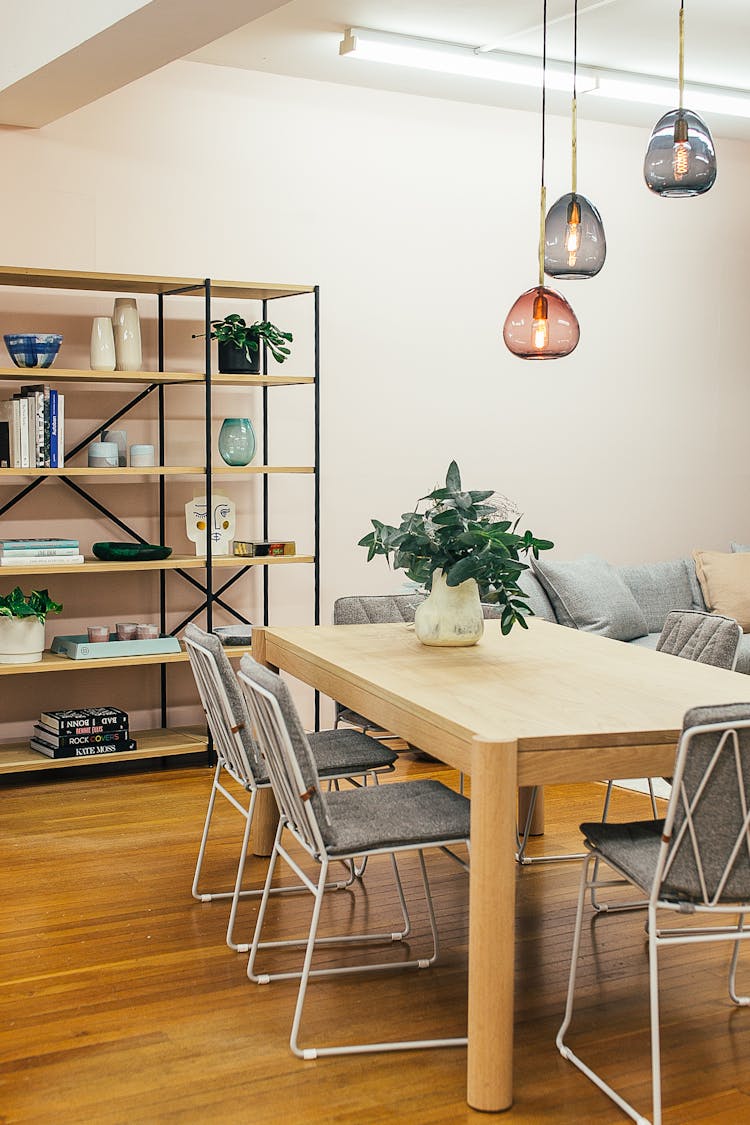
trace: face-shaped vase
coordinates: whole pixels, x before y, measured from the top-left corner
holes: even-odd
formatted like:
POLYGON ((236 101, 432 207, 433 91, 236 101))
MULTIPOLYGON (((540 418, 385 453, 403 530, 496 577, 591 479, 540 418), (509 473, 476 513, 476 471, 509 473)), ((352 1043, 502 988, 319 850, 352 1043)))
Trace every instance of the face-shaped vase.
POLYGON ((196 555, 202 556, 206 554, 207 533, 211 533, 212 555, 228 555, 235 531, 235 516, 236 508, 234 502, 224 495, 214 494, 212 498, 212 514, 210 519, 207 518, 207 504, 205 495, 195 497, 185 504, 186 530, 188 539, 196 545, 196 555))

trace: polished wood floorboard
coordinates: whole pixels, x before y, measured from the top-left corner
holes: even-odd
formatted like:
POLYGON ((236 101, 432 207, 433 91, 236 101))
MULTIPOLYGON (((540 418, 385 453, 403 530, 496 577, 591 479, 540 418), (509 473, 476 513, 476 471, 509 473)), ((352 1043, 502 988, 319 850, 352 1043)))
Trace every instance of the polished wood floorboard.
MULTIPOLYGON (((465 1052, 459 1049, 299 1061, 290 1054, 287 1043, 296 990, 294 981, 255 986, 246 978, 246 957, 225 947, 226 903, 197 904, 189 895, 196 850, 210 786, 210 771, 194 768, 10 785, 2 791, 4 899, 0 922, 0 1122, 63 1125, 326 1123, 445 1125, 494 1119, 510 1123, 611 1123, 627 1119, 554 1050, 567 976, 578 864, 553 864, 522 869, 518 879, 516 1050, 517 1103, 505 1115, 474 1114, 464 1103, 465 1052)), ((750 1012, 735 1009, 726 997, 726 949, 671 950, 663 959, 662 993, 665 1125, 750 1122, 750 1012)), ((466 1014, 467 877, 450 859, 438 853, 429 859, 443 950, 441 961, 432 971, 311 982, 304 1042, 464 1034, 466 1014)), ((640 1107, 649 1111, 647 973, 642 914, 597 919, 587 925, 575 1043, 640 1107)), ((324 925, 394 926, 398 914, 386 861, 371 862, 364 886, 330 895, 324 925)), ((601 810, 602 786, 548 789, 546 836, 531 848, 553 851, 578 847, 577 823, 601 810)), ((225 804, 218 810, 208 878, 229 885, 240 836, 239 817, 225 804)), ((413 858, 403 861, 405 883, 414 893, 412 952, 427 949, 426 917, 413 858)), ((271 920, 303 931, 309 916, 308 898, 277 899, 271 920)), ((407 752, 399 758, 399 777, 436 776, 455 785, 456 774, 407 752)), ((620 793, 616 811, 624 818, 646 815, 645 797, 620 793)), ((244 902, 242 927, 249 938, 255 906, 244 902)))

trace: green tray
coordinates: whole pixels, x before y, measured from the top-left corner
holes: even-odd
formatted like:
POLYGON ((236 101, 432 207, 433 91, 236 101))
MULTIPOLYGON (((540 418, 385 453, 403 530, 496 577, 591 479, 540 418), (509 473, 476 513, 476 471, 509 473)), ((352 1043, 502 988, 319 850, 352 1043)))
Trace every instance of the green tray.
POLYGON ((168 558, 172 552, 172 548, 159 545, 114 541, 93 543, 92 549, 94 556, 103 561, 139 561, 162 560, 168 558))

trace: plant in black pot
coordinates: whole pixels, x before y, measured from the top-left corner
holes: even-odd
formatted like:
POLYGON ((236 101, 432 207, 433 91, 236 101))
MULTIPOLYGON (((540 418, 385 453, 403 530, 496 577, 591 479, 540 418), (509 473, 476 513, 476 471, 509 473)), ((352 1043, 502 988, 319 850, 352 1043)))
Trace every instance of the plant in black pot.
MULTIPOLYGON (((277 363, 283 363, 290 353, 287 343, 291 343, 293 339, 292 333, 282 331, 268 321, 258 321, 250 325, 238 314, 230 314, 224 319, 211 321, 212 329, 209 337, 219 342, 218 354, 220 373, 235 374, 258 373, 260 366, 260 346, 262 340, 277 363)), ((195 334, 194 338, 205 334, 195 334)))
POLYGON ((372 520, 374 530, 360 540, 359 545, 368 549, 368 561, 381 554, 429 592, 428 598, 416 609, 415 631, 422 644, 443 646, 470 645, 478 642, 483 630, 482 602, 498 604, 501 609, 501 631, 504 636, 517 624, 526 629, 525 615, 531 612, 517 579, 528 566, 520 557, 552 548, 552 541, 536 538, 531 531, 516 532, 517 523, 502 518, 496 506, 488 502, 495 493, 491 490, 463 490, 458 464, 454 460, 448 468, 445 484, 421 498, 414 510, 403 514, 399 527, 372 520), (423 501, 427 504, 423 511, 418 510, 423 501))

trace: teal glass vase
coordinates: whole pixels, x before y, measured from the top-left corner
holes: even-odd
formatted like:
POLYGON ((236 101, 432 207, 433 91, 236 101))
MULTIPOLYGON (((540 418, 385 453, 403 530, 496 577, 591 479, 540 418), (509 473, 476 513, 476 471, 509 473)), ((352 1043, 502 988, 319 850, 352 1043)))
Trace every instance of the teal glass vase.
POLYGON ((240 467, 248 465, 253 459, 256 449, 256 438, 252 423, 248 418, 225 418, 219 432, 218 445, 220 456, 227 465, 240 467))

